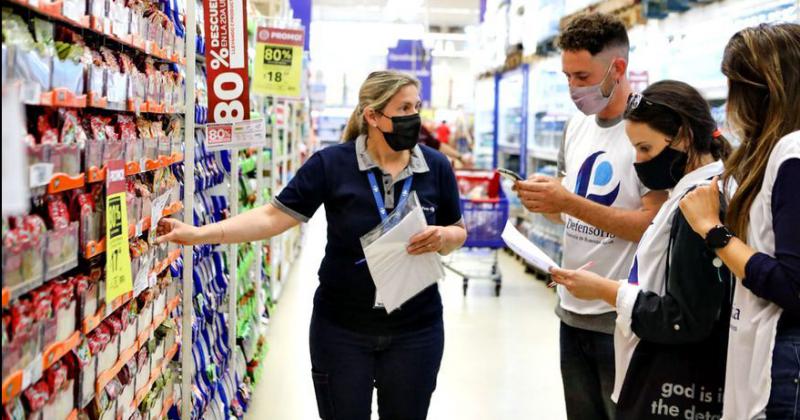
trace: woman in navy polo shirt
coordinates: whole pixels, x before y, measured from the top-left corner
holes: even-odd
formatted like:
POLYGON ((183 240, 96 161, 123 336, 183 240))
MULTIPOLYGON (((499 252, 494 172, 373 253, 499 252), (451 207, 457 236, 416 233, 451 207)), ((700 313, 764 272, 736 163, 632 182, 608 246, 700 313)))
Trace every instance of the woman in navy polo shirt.
POLYGON ((159 223, 162 235, 158 242, 169 241, 189 245, 204 243, 234 243, 264 240, 308 220, 324 203, 328 224, 328 244, 319 272, 320 284, 315 294, 310 333, 312 373, 320 416, 324 419, 366 420, 370 418, 373 388, 377 388, 380 419, 425 419, 434 389, 443 353, 444 339, 441 295, 434 284, 390 314, 375 307, 375 288, 366 264, 359 238, 382 222, 381 208, 390 212, 403 194, 413 189, 418 196, 429 226, 426 230, 411 238, 407 253, 414 255, 435 252, 446 254, 460 247, 466 239, 466 231, 462 222, 456 179, 448 161, 443 155, 417 142, 421 124, 420 116, 419 81, 407 75, 390 71, 379 71, 369 75, 359 91, 359 103, 348 123, 342 144, 327 148, 313 155, 272 203, 218 223, 195 228, 170 218, 159 223), (371 184, 382 193, 373 195, 371 184))

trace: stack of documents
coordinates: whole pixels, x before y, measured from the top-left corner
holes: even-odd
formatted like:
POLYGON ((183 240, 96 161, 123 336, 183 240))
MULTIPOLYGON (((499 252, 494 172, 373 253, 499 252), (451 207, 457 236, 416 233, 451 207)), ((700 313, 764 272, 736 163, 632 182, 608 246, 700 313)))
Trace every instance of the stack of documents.
POLYGON ((444 272, 439 255, 435 253, 428 253, 421 255, 410 255, 407 251, 410 238, 426 229, 427 225, 421 206, 417 206, 410 212, 397 224, 379 238, 363 249, 369 270, 376 287, 378 297, 389 314, 398 308, 404 303, 444 277, 444 272))
POLYGON ((547 273, 551 267, 559 268, 559 265, 554 261, 543 251, 529 240, 516 229, 508 220, 502 234, 502 238, 508 247, 517 254, 535 267, 547 273))

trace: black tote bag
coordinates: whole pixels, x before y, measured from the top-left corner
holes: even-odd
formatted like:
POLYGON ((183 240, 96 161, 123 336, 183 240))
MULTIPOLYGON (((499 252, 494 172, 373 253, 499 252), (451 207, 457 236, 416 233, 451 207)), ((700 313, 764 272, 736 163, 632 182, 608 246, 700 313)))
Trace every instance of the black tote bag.
MULTIPOLYGON (((621 420, 677 419, 684 420, 721 420, 724 383, 726 366, 728 333, 731 302, 727 301, 721 308, 719 316, 710 335, 704 341, 686 344, 671 345, 640 341, 633 354, 618 401, 616 419, 621 420)), ((667 278, 669 278, 669 266, 672 244, 677 229, 674 222, 668 248, 667 278)), ((719 274, 729 282, 730 289, 733 279, 726 269, 722 269, 719 274)))

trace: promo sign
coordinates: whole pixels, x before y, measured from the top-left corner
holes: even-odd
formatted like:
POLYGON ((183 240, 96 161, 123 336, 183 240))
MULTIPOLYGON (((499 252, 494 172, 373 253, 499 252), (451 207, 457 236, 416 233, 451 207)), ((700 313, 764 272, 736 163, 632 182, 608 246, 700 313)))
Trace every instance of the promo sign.
POLYGON ((305 35, 303 29, 286 29, 266 27, 259 27, 256 33, 256 55, 254 63, 253 82, 253 91, 266 96, 276 96, 288 98, 299 98, 301 94, 302 66, 304 39, 305 35))
POLYGON ((249 99, 247 57, 247 23, 246 2, 242 0, 204 0, 207 72, 208 84, 209 122, 232 123, 249 119, 249 99))
POLYGON ((133 290, 133 282, 131 270, 129 242, 129 231, 127 219, 125 163, 121 160, 112 160, 107 163, 106 206, 106 301, 110 302, 120 296, 133 290))
POLYGON ((265 119, 256 119, 232 123, 209 123, 206 128, 206 150, 213 151, 229 149, 253 147, 267 147, 265 119))

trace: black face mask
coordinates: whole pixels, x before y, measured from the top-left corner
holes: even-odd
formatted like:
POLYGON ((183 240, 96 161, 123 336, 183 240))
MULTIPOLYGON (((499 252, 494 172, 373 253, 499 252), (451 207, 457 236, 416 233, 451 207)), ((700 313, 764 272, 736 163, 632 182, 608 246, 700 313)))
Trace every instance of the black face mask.
POLYGON ((382 132, 389 146, 395 151, 411 150, 417 145, 421 126, 421 118, 419 114, 390 117, 393 128, 391 132, 382 132))
POLYGON ((668 146, 656 156, 648 161, 634 164, 635 169, 640 180, 646 187, 652 190, 661 190, 673 188, 684 175, 688 160, 688 154, 684 152, 674 149, 668 146))

